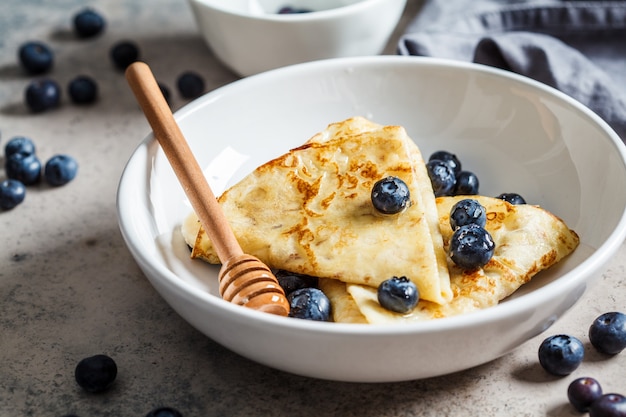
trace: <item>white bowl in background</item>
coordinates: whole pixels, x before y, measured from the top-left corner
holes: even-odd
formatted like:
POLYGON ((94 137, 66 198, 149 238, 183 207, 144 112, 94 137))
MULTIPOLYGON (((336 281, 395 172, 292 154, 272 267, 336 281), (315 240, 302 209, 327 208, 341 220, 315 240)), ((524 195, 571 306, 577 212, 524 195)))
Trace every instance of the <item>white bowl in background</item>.
POLYGON ((426 156, 439 149, 453 151, 480 179, 483 196, 517 191, 530 203, 539 204, 565 220, 581 236, 581 245, 568 259, 540 274, 500 305, 471 314, 419 323, 391 325, 368 325, 313 322, 261 313, 225 302, 218 294, 217 268, 191 258, 178 228, 191 209, 163 152, 150 134, 145 138, 130 158, 120 181, 117 200, 120 229, 134 258, 158 292, 188 322, 220 344, 259 363, 296 374, 325 379, 360 382, 388 382, 430 377, 466 369, 500 357, 548 328, 579 299, 623 241, 626 234, 626 152, 618 136, 595 113, 556 90, 515 74, 474 64, 415 57, 384 56, 326 60, 297 65, 242 79, 197 99, 174 114, 217 195, 259 165, 299 145, 331 123, 360 114, 378 123, 404 126, 426 156))
POLYGON ((189 0, 199 30, 216 57, 239 75, 246 76, 288 65, 330 58, 375 55, 382 52, 398 23, 406 4, 405 0, 189 0), (315 10, 309 13, 283 15, 276 13, 282 4, 315 10))

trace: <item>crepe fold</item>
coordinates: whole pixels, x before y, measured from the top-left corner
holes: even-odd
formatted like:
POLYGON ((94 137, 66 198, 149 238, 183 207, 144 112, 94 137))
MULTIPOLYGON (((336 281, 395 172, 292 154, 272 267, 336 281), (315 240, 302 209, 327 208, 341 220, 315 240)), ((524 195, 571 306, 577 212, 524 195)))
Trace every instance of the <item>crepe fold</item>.
MULTIPOLYGON (((500 199, 481 196, 470 196, 480 202, 487 212, 486 230, 490 232, 496 245, 493 257, 484 267, 473 271, 467 271, 458 267, 448 258, 453 299, 444 306, 421 299, 415 309, 407 314, 398 314, 382 308, 378 302, 376 288, 366 286, 333 282, 322 280, 320 286, 327 294, 334 308, 335 320, 354 323, 381 323, 421 321, 453 316, 483 309, 493 306, 512 294, 535 275, 560 261, 576 249, 580 238, 562 220, 540 207, 532 205, 512 205, 500 199)), ((467 196, 436 198, 440 225, 446 251, 453 233, 449 220, 449 213, 454 204, 467 196)))
MULTIPOLYGON (((304 144, 260 166, 221 195, 218 199, 244 252, 255 256, 272 268, 337 280, 342 282, 374 287, 393 276, 405 276, 414 282, 423 298, 437 304, 445 304, 452 299, 449 276, 433 191, 421 153, 402 127, 375 124, 364 118, 356 117, 329 126, 304 144), (402 179, 410 189, 411 203, 407 209, 397 215, 381 215, 371 204, 371 191, 375 182, 388 176, 395 176, 402 179)), ((192 250, 192 256, 213 263, 220 263, 211 242, 192 214, 183 226, 183 233, 192 250)))
MULTIPOLYGON (((419 149, 401 126, 381 126, 360 116, 329 125, 302 145, 260 166, 221 195, 218 199, 244 252, 256 256, 269 267, 320 278, 320 286, 331 301, 334 322, 379 323, 431 320, 475 311, 495 305, 514 292, 539 272, 553 265, 571 253, 579 245, 579 237, 562 220, 540 207, 532 205, 512 205, 500 199, 482 196, 435 197, 425 163, 419 149), (495 254, 484 267, 471 271, 464 270, 455 265, 447 254, 453 232, 449 218, 451 208, 462 198, 475 198, 487 210, 486 228, 495 242, 495 254), (395 313, 381 307, 377 299, 377 286, 393 276, 405 276, 416 284, 420 297, 418 305, 408 314, 395 313), (410 190, 411 205, 402 212, 392 215, 383 215, 374 208, 370 197, 374 182, 393 175, 403 180, 410 190)), ((215 264, 220 263, 212 243, 193 212, 180 229, 192 251, 190 256, 215 264)))

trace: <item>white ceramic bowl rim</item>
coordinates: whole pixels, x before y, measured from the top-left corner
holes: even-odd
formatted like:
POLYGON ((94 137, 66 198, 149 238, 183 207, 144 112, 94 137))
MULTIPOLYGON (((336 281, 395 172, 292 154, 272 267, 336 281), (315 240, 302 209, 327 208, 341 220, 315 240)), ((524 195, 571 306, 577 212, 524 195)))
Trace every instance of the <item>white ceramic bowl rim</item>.
POLYGON ((306 13, 283 14, 273 13, 262 13, 256 14, 243 11, 234 10, 234 9, 222 6, 220 2, 212 0, 191 0, 227 14, 254 19, 288 23, 292 21, 304 22, 333 19, 343 17, 347 15, 354 14, 380 3, 386 2, 388 0, 361 0, 355 3, 324 10, 314 11, 306 13))
MULTIPOLYGON (((166 279, 168 286, 175 291, 184 293, 201 302, 212 304, 217 308, 226 309, 229 314, 240 316, 241 320, 257 322, 261 325, 279 326, 284 328, 305 329, 312 332, 375 336, 385 336, 390 334, 429 333, 476 326, 499 321, 503 318, 510 317, 553 298, 555 293, 564 291, 563 285, 572 288, 583 283, 586 276, 596 271, 607 262, 626 238, 626 211, 621 217, 615 229, 601 246, 594 249, 592 254, 573 270, 566 273, 557 280, 542 286, 540 290, 512 299, 493 307, 473 313, 428 321, 412 323, 368 325, 341 323, 327 323, 281 317, 268 314, 264 314, 229 303, 212 294, 200 292, 190 284, 180 279, 170 270, 160 264, 156 264, 143 253, 133 248, 140 246, 133 236, 126 233, 124 225, 126 221, 122 215, 119 220, 122 232, 135 256, 139 258, 143 264, 166 279)), ((621 162, 626 166, 626 148, 619 137, 602 119, 581 103, 562 93, 544 84, 514 73, 482 65, 441 59, 398 56, 376 56, 374 57, 338 58, 293 65, 244 78, 222 87, 207 94, 182 108, 175 113, 175 118, 180 121, 193 112, 198 105, 206 101, 211 101, 227 93, 232 89, 245 89, 249 83, 256 83, 282 76, 286 73, 306 71, 327 67, 358 66, 375 64, 382 67, 419 62, 424 65, 445 66, 491 74, 497 77, 515 80, 556 96, 602 126, 609 134, 615 152, 619 154, 621 162)), ((146 146, 155 140, 153 135, 149 134, 138 147, 146 146)), ((118 190, 118 212, 120 207, 120 195, 124 190, 121 186, 118 190)))

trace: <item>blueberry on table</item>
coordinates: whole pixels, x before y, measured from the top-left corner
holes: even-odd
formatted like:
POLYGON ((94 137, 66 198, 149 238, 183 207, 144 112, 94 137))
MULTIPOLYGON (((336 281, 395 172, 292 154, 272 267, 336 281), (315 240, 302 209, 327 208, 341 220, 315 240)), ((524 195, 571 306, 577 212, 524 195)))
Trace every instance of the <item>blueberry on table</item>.
POLYGON ((571 382, 568 387, 567 394, 570 404, 578 411, 582 413, 588 411, 592 403, 602 396, 602 387, 596 379, 589 377, 581 377, 571 382))
POLYGON ((526 204, 526 202, 524 198, 520 195, 516 193, 502 193, 495 197, 501 199, 508 202, 509 203, 515 205, 519 205, 526 204))
POLYGON ((45 44, 46 43, 35 41, 30 41, 21 45, 18 52, 19 62, 28 74, 35 75, 42 74, 47 72, 52 68, 54 60, 54 55, 50 47, 45 44))
POLYGON ((160 82, 158 82, 158 86, 165 100, 165 101, 169 103, 171 98, 171 93, 169 88, 164 84, 160 82))
POLYGON ((454 172, 450 165, 444 161, 437 159, 428 161, 426 165, 429 177, 430 178, 433 190, 436 197, 446 196, 450 196, 454 194, 456 183, 456 177, 454 172))
POLYGON ((290 304, 290 310, 289 317, 319 321, 330 321, 330 302, 326 295, 320 290, 316 288, 303 288, 294 291, 286 297, 290 304))
POLYGON ((598 399, 592 403, 589 409, 589 417, 626 417, 626 397, 620 394, 615 393, 603 394, 599 399, 598 399))
POLYGON ((402 179, 393 176, 389 176, 376 182, 372 188, 371 193, 371 201, 376 210, 384 214, 396 214, 404 210, 410 206, 410 192, 408 187, 402 179))
POLYGON ((114 360, 106 355, 100 354, 94 356, 88 357, 81 360, 77 365, 75 369, 75 378, 78 385, 88 392, 95 393, 101 392, 106 390, 112 385, 116 378, 117 374, 117 366, 114 360))
POLYGON ((78 169, 78 165, 75 159, 68 155, 59 154, 50 158, 46 163, 44 169, 44 178, 49 185, 56 186, 64 185, 71 181, 75 178, 78 169))
POLYGON ((175 409, 170 407, 159 407, 150 411, 145 417, 183 417, 182 413, 175 409))
POLYGON ((36 149, 33 141, 29 138, 21 136, 16 136, 18 137, 14 137, 7 142, 5 146, 5 158, 7 158, 14 154, 19 154, 23 156, 27 156, 35 154, 36 149))
POLYGON ((494 254, 495 246, 493 239, 487 230, 476 224, 468 224, 457 228, 454 232, 450 240, 449 253, 451 260, 459 267, 466 270, 475 270, 487 264, 494 254))
POLYGON ((183 98, 190 99, 196 98, 203 94, 205 90, 205 86, 204 79, 200 75, 192 71, 188 71, 183 73, 178 77, 177 82, 177 86, 180 93, 183 98))
POLYGON ((590 327, 589 332, 589 338, 591 343, 599 352, 611 355, 619 354, 626 346, 626 315, 620 312, 609 312, 603 314, 596 318, 590 327))
POLYGON ((80 38, 91 38, 101 33, 104 29, 106 25, 106 21, 102 15, 96 11, 90 8, 86 8, 74 14, 73 22, 73 26, 76 33, 80 38))
POLYGON ((416 285, 405 276, 399 277, 395 276, 384 281, 378 286, 377 293, 377 297, 380 305, 384 308, 391 311, 399 313, 408 313, 416 306, 419 300, 419 293, 416 285))
POLYGON ((17 180, 26 185, 33 185, 39 183, 41 176, 41 172, 42 166, 40 161, 35 154, 25 156, 19 153, 15 153, 6 158, 5 165, 6 174, 9 179, 17 180))
POLYGON ((33 112, 38 113, 60 106, 61 90, 57 82, 51 79, 45 79, 35 80, 30 82, 26 88, 25 93, 25 100, 27 107, 33 112))
POLYGON ((0 182, 0 208, 3 210, 8 210, 12 209, 17 206, 23 202, 25 198, 26 190, 24 184, 17 180, 12 179, 8 179, 0 182))
POLYGON ((95 80, 89 76, 79 75, 71 80, 68 85, 68 94, 73 103, 80 104, 90 104, 96 101, 98 93, 98 86, 95 80))
POLYGON ((115 67, 119 69, 124 70, 131 64, 135 62, 139 59, 139 47, 134 42, 130 41, 120 41, 113 45, 110 51, 110 56, 113 63, 115 67))
POLYGON ((477 195, 479 188, 479 181, 477 176, 473 173, 469 171, 460 171, 456 176, 456 183, 454 193, 456 195, 477 195))
POLYGON ((486 224, 486 210, 476 199, 464 199, 459 201, 451 208, 450 215, 450 224, 452 229, 455 230, 459 227, 471 224, 475 224, 484 228, 486 224))
POLYGON ((429 161, 437 160, 441 160, 447 164, 451 167, 453 171, 455 176, 459 174, 462 170, 462 166, 460 161, 455 154, 445 150, 441 150, 433 153, 429 156, 429 161))
POLYGON ((541 366, 549 373, 558 376, 564 376, 570 374, 579 367, 583 360, 584 356, 584 346, 580 340, 572 336, 561 334, 551 336, 545 339, 541 344, 538 351, 538 356, 541 366))
POLYGON ((296 290, 304 288, 316 288, 318 284, 318 278, 309 275, 294 273, 287 271, 283 270, 279 270, 274 274, 279 284, 287 296, 291 293, 296 290))

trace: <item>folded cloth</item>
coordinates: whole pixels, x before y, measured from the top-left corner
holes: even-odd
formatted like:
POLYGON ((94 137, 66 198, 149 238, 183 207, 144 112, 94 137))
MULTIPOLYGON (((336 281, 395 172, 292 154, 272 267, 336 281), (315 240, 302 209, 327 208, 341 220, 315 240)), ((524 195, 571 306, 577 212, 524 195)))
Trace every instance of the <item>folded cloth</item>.
POLYGON ((576 99, 598 114, 626 141, 626 1, 560 1, 538 0, 512 3, 500 0, 428 0, 399 43, 398 54, 428 56, 480 63, 508 70, 534 79, 556 88, 576 99))

